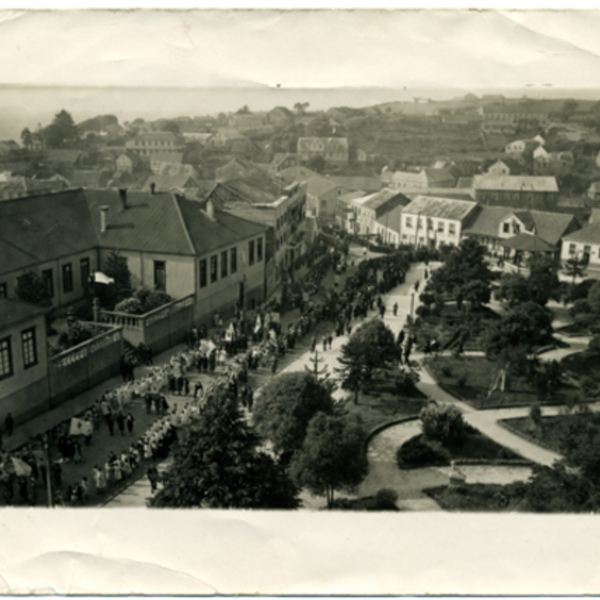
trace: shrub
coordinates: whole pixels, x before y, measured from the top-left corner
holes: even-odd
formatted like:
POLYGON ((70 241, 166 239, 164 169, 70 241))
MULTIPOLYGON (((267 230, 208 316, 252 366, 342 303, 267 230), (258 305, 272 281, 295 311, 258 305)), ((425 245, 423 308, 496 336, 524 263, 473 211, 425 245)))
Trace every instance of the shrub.
POLYGON ((427 306, 423 304, 418 306, 415 311, 418 317, 425 318, 431 315, 431 309, 427 306))
POLYGON ((466 373, 464 373, 457 377, 457 385, 460 387, 465 387, 468 379, 468 374, 466 373))
POLYGON ((373 502, 371 506, 371 510, 397 510, 396 503, 398 499, 398 493, 394 489, 390 488, 383 488, 378 490, 374 497, 373 502))
POLYGON ((441 369, 442 375, 447 378, 451 378, 453 374, 453 373, 452 369, 450 365, 443 365, 441 369))
POLYGON ((398 448, 396 455, 397 463, 400 469, 405 469, 420 468, 428 466, 444 466, 450 464, 451 456, 449 452, 438 443, 426 439, 422 436, 417 436, 407 441, 398 448))
POLYGON ((452 445, 459 445, 463 442, 466 435, 465 425, 462 413, 456 406, 450 404, 434 405, 432 404, 421 410, 420 416, 423 433, 428 440, 440 442, 443 446, 452 445))

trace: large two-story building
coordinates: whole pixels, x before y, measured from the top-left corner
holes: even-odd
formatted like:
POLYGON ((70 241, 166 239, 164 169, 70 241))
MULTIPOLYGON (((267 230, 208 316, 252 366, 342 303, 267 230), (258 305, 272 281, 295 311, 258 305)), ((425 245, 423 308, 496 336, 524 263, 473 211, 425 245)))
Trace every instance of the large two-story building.
POLYGON ((170 132, 149 132, 142 133, 126 143, 126 148, 140 156, 144 156, 149 157, 157 153, 175 152, 179 149, 177 145, 177 141, 175 135, 170 132))

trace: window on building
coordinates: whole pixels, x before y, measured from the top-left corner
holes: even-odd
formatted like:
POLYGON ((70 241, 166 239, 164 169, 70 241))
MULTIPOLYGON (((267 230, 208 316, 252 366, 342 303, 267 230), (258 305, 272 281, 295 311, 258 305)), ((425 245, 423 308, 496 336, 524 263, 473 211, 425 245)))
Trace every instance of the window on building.
POLYGON ((210 257, 210 282, 213 283, 217 281, 218 277, 218 257, 219 256, 215 255, 210 257))
POLYGON ((206 259, 202 259, 199 263, 199 282, 200 288, 206 287, 207 283, 207 263, 206 259))
POLYGON ((249 264, 250 266, 254 264, 255 260, 255 256, 254 252, 255 246, 255 242, 250 240, 249 245, 249 264))
POLYGON ((23 364, 25 369, 36 365, 38 361, 37 362, 36 342, 35 327, 22 331, 21 335, 23 356, 23 364))
POLYGON ((7 298, 7 285, 5 282, 1 282, 3 283, 0 283, 0 298, 7 298))
POLYGON ((449 223, 449 235, 453 236, 456 235, 456 224, 454 223, 449 223))
POLYGON ((569 255, 574 255, 576 252, 576 244, 569 244, 569 255))
POLYGON ((406 217, 405 224, 406 228, 411 228, 413 227, 412 218, 413 217, 406 217))
POLYGON ((443 221, 438 221, 437 226, 437 231, 440 233, 444 233, 445 229, 445 226, 443 221))
POLYGON ((89 284, 90 272, 90 258, 81 258, 80 262, 81 284, 83 288, 87 288, 89 284))
POLYGON ((260 238, 257 241, 257 250, 256 248, 257 256, 257 262, 261 262, 263 258, 263 240, 264 239, 260 238))
POLYGON ((232 248, 230 252, 231 252, 230 257, 230 272, 233 274, 237 272, 237 248, 232 248))
POLYGON ((73 291, 73 280, 72 265, 69 263, 62 266, 63 291, 64 294, 69 293, 73 291))
POLYGON ((47 270, 43 270, 41 273, 42 280, 47 291, 49 296, 52 298, 54 297, 53 272, 52 268, 47 270))
POLYGON ((221 251, 221 278, 223 278, 227 277, 228 273, 228 253, 227 251, 223 251, 222 253, 221 251))
POLYGON ((5 337, 7 338, 0 339, 0 380, 7 378, 13 375, 13 368, 11 348, 10 337, 5 337))
POLYGON ((503 228, 501 229, 504 231, 502 232, 507 234, 510 233, 510 223, 506 222, 507 223, 503 223, 503 228))
POLYGON ((166 291, 166 265, 165 261, 154 261, 154 285, 156 290, 166 291))

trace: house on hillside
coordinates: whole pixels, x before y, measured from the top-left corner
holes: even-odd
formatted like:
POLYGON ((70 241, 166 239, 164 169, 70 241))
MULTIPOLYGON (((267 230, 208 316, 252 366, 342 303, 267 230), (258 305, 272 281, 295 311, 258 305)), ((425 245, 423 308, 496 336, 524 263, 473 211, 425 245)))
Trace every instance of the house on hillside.
POLYGON ((458 245, 465 227, 469 222, 477 206, 474 201, 457 200, 419 195, 402 209, 401 224, 401 244, 438 248, 443 245, 458 245))
MULTIPOLYGON (((455 183, 455 179, 449 169, 423 168, 417 171, 394 171, 389 178, 389 187, 398 190, 410 191, 425 190, 429 188, 437 188, 454 187, 455 183)), ((382 178, 385 181, 388 177, 386 171, 386 177, 382 178)))
POLYGON ((533 128, 542 126, 549 122, 550 117, 550 113, 546 105, 541 105, 535 102, 523 102, 521 103, 512 103, 486 104, 479 109, 486 127, 502 126, 523 127, 533 128))
POLYGON ((157 174, 161 173, 164 169, 169 169, 173 168, 176 170, 181 169, 183 157, 183 152, 153 152, 149 158, 151 173, 157 174))
POLYGON ((170 132, 146 132, 138 135, 133 140, 129 140, 126 144, 126 148, 139 155, 149 157, 157 153, 169 153, 178 151, 176 136, 170 132))
POLYGON ((480 175, 474 177, 473 186, 476 201, 482 204, 493 206, 511 206, 517 208, 533 210, 551 210, 556 204, 559 192, 555 177, 543 176, 500 176, 480 175))
POLYGON ((494 162, 487 168, 486 173, 491 176, 501 176, 518 175, 523 174, 524 170, 523 164, 512 158, 507 157, 505 158, 499 159, 494 162))
POLYGON ((349 157, 349 147, 347 138, 323 137, 299 137, 297 144, 297 151, 301 161, 306 162, 318 156, 323 157, 326 163, 341 164, 347 164, 349 157))

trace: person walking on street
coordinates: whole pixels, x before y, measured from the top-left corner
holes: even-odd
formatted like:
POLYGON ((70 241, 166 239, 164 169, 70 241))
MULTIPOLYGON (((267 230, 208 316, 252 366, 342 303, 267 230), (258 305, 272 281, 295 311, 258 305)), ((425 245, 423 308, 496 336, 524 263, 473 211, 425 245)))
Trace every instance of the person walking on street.
POLYGON ((123 414, 121 410, 120 409, 117 413, 116 419, 119 430, 121 433, 121 435, 124 435, 125 431, 125 423, 123 414))
POLYGON ((393 306, 393 315, 396 316, 397 316, 398 307, 398 303, 396 301, 393 306))
POLYGON ((126 424, 129 435, 133 435, 134 423, 134 418, 130 411, 128 413, 125 419, 126 424))
POLYGON ((106 420, 110 435, 113 436, 114 434, 114 423, 113 416, 111 412, 110 412, 106 414, 106 420))
POLYGON ((153 495, 156 491, 159 478, 158 471, 155 466, 150 466, 147 471, 147 476, 150 482, 151 486, 151 492, 153 495))

